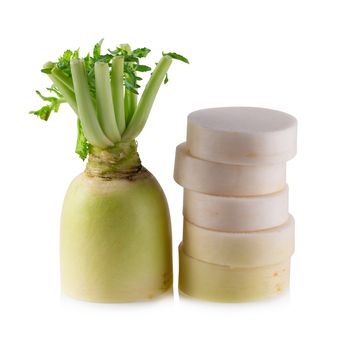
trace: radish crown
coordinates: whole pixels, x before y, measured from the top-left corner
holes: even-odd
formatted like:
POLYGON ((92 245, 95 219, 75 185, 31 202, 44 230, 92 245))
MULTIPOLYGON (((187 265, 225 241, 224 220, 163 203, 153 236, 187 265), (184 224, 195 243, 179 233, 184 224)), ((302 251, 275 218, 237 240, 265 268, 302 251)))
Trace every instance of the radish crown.
POLYGON ((149 48, 138 48, 132 51, 129 45, 123 44, 114 50, 110 50, 105 54, 101 54, 102 40, 94 46, 92 55, 88 54, 84 58, 79 58, 79 50, 66 50, 57 62, 49 62, 44 65, 42 72, 48 75, 53 84, 48 90, 52 95, 46 96, 36 91, 40 98, 46 102, 44 106, 37 110, 30 112, 44 120, 48 120, 52 112, 58 112, 61 103, 68 103, 78 116, 77 128, 78 132, 75 152, 84 160, 90 152, 92 146, 102 149, 112 147, 118 143, 132 141, 138 136, 144 127, 161 84, 169 82, 167 74, 173 58, 188 63, 189 62, 185 57, 173 52, 164 53, 151 74, 151 75, 138 102, 138 98, 141 78, 138 73, 152 71, 150 67, 139 62, 151 52, 149 48))

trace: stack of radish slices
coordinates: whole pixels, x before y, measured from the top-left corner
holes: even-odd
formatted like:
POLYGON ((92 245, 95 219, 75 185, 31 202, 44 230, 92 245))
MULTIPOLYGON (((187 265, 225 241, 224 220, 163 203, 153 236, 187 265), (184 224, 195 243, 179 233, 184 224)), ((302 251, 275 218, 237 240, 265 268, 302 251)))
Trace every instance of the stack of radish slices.
POLYGON ((290 259, 294 250, 294 221, 288 210, 288 188, 286 184, 286 161, 294 157, 296 150, 297 120, 284 112, 260 108, 240 107, 229 107, 200 110, 192 113, 188 116, 187 142, 177 146, 174 176, 177 183, 184 187, 184 222, 183 241, 179 246, 180 263, 179 287, 182 293, 196 298, 226 302, 238 302, 265 298, 282 293, 289 285, 290 259))

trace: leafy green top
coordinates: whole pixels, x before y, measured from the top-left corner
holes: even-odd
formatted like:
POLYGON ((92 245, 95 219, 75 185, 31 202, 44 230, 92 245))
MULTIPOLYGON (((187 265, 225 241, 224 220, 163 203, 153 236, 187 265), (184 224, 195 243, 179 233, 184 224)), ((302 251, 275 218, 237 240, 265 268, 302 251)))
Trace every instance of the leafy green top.
MULTIPOLYGON (((112 64, 115 57, 121 57, 123 62, 123 70, 122 74, 123 84, 121 93, 124 98, 123 115, 125 110, 125 125, 127 129, 124 135, 137 135, 141 131, 146 120, 159 86, 150 86, 148 90, 152 90, 151 93, 145 91, 146 96, 142 96, 146 102, 143 101, 141 110, 136 113, 137 109, 137 99, 138 91, 140 87, 139 82, 143 79, 138 74, 153 70, 150 66, 141 64, 140 60, 146 57, 151 50, 145 47, 131 50, 128 44, 124 44, 112 50, 110 49, 103 55, 101 51, 103 40, 94 45, 92 54, 89 53, 84 57, 79 60, 79 49, 75 50, 67 50, 58 58, 57 62, 50 62, 44 65, 41 71, 49 76, 54 84, 46 90, 52 95, 46 96, 37 91, 36 92, 45 103, 41 108, 30 113, 36 115, 41 119, 47 121, 52 112, 58 112, 61 103, 68 102, 73 109, 78 115, 78 120, 77 127, 78 131, 76 149, 76 153, 84 160, 87 156, 89 152, 89 144, 94 145, 85 135, 91 134, 93 130, 89 132, 88 118, 80 113, 83 109, 79 107, 79 97, 80 92, 75 85, 74 77, 72 73, 72 67, 71 63, 78 60, 83 62, 84 69, 86 73, 88 90, 94 109, 97 109, 96 104, 100 98, 100 103, 106 104, 106 100, 102 100, 104 97, 96 93, 96 89, 95 64, 101 62, 108 65, 112 81, 112 64), (137 120, 132 121, 134 115, 137 120)), ((151 74, 159 75, 164 83, 168 82, 167 70, 170 64, 170 61, 164 68, 160 67, 151 74)), ((167 57, 189 63, 185 57, 173 52, 163 53, 163 57, 167 57)), ((152 84, 155 85, 159 84, 159 80, 154 77, 146 85, 152 84)), ((99 124, 103 123, 104 116, 98 115, 99 124)), ((123 140, 123 130, 120 130, 121 136, 123 140)))

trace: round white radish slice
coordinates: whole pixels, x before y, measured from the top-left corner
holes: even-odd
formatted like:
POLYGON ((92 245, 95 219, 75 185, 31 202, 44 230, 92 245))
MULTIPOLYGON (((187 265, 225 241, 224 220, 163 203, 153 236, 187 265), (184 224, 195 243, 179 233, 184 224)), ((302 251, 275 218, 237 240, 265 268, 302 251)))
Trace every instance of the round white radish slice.
POLYGON ((220 163, 203 160, 192 156, 188 151, 185 142, 177 146, 174 173, 174 178, 176 182, 185 188, 199 192, 217 195, 234 196, 241 196, 260 195, 277 192, 283 189, 286 184, 286 163, 281 163, 269 165, 251 166, 244 166, 220 163))
POLYGON ((277 264, 257 267, 255 268, 232 268, 220 265, 207 263, 189 256, 184 253, 182 245, 179 246, 179 289, 184 294, 196 298, 220 302, 239 302, 255 300, 274 296, 280 294, 289 287, 290 264, 290 258, 277 264))
POLYGON ((186 220, 198 226, 212 230, 216 230, 230 232, 235 232, 258 231, 282 225, 288 220, 288 187, 286 186, 282 191, 267 195, 247 197, 233 197, 215 196, 184 189, 184 202, 183 213, 186 220))
POLYGON ((184 219, 183 244, 183 248, 186 254, 197 259, 211 263, 233 267, 256 267, 275 264, 290 258, 294 251, 294 220, 291 215, 286 224, 277 227, 272 229, 247 233, 234 233, 208 230, 192 224, 184 219))
POLYGON ((290 115, 279 111, 261 108, 245 107, 228 107, 224 108, 217 108, 205 109, 193 112, 188 116, 187 137, 187 145, 191 154, 196 157, 206 160, 231 164, 248 165, 260 165, 273 164, 285 162, 293 157, 296 152, 296 145, 297 123, 296 119, 290 115))

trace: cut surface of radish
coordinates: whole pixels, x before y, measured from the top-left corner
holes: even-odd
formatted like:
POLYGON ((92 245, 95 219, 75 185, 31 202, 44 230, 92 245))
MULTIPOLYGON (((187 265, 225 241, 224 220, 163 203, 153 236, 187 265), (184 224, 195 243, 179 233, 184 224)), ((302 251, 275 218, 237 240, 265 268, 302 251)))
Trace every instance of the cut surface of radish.
POLYGON ((211 301, 224 302, 239 302, 256 300, 274 296, 280 294, 289 288, 290 262, 290 258, 277 264, 257 267, 255 268, 230 268, 225 266, 207 263, 189 256, 185 254, 181 244, 179 250, 179 289, 184 294, 192 297, 211 301))
POLYGON ((186 254, 196 259, 215 264, 228 266, 233 268, 244 267, 256 267, 277 264, 290 258, 294 251, 294 220, 291 215, 286 224, 279 226, 275 228, 262 231, 246 233, 234 233, 208 230, 192 224, 184 219, 183 241, 182 248, 186 254))
POLYGON ((286 186, 282 191, 267 195, 246 197, 233 197, 215 196, 184 189, 184 200, 183 213, 186 220, 198 226, 212 230, 216 230, 230 232, 236 232, 257 231, 279 226, 284 224, 288 219, 288 187, 286 186))
POLYGON ((177 147, 176 152, 174 174, 174 178, 177 183, 187 189, 208 194, 230 196, 244 196, 261 195, 280 191, 286 186, 286 163, 281 163, 269 165, 251 166, 247 166, 219 163, 200 159, 193 156, 189 153, 186 144, 182 143, 177 147))
POLYGON ((264 108, 242 107, 226 107, 222 108, 213 108, 200 110, 193 112, 188 116, 187 137, 187 143, 190 153, 195 157, 210 161, 241 165, 262 165, 282 163, 294 157, 296 153, 296 145, 297 123, 296 119, 290 115, 279 111, 264 108))

